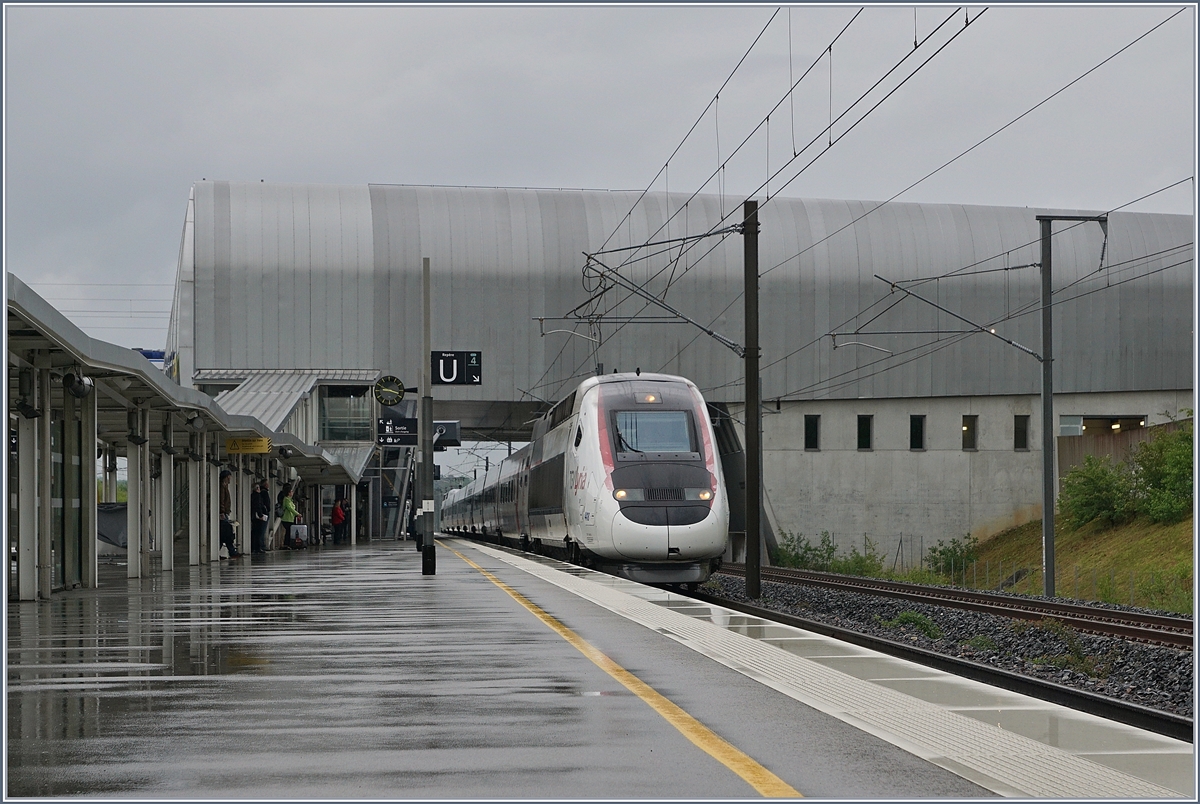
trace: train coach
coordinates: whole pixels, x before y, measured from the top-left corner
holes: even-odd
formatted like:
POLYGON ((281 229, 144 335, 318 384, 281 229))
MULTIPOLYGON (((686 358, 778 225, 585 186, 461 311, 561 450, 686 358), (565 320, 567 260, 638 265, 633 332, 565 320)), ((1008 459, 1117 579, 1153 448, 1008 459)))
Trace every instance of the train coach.
POLYGON ((728 539, 729 509, 712 422, 700 390, 688 379, 671 375, 625 373, 588 378, 535 423, 532 441, 467 486, 449 492, 442 504, 442 530, 565 559, 640 582, 695 585, 706 580, 719 563, 728 539))

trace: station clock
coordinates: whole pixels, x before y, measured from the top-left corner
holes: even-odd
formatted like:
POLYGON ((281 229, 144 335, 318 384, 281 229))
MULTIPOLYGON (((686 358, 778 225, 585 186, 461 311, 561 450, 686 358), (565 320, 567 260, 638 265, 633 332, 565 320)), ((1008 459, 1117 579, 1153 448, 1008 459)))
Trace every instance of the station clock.
POLYGON ((405 391, 403 383, 396 376, 386 375, 379 378, 374 387, 374 394, 377 401, 384 406, 393 406, 397 404, 403 399, 405 391))

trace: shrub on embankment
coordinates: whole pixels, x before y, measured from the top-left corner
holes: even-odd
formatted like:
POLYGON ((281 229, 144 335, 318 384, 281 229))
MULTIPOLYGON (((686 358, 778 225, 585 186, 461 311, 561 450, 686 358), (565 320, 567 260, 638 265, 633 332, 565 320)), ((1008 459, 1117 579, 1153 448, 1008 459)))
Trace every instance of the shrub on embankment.
POLYGON ((1059 502, 1060 513, 1072 527, 1080 528, 1093 522, 1108 526, 1129 522, 1141 517, 1153 523, 1171 523, 1180 521, 1193 511, 1193 428, 1190 421, 1178 430, 1158 433, 1148 441, 1138 445, 1126 460, 1117 463, 1108 457, 1087 456, 1083 464, 1072 469, 1063 476, 1059 502))

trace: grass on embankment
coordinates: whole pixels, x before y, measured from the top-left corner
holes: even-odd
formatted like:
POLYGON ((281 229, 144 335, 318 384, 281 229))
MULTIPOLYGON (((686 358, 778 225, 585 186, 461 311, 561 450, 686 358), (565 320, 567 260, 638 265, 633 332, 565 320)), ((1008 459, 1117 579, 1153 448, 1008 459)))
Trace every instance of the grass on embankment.
MULTIPOLYGON (((1073 531, 1058 521, 1055 531, 1056 592, 1059 597, 1101 600, 1112 603, 1130 604, 1131 597, 1137 606, 1191 614, 1193 609, 1193 518, 1171 525, 1155 524, 1142 520, 1110 528, 1101 527, 1094 522, 1073 531)), ((985 571, 993 588, 997 586, 1001 577, 1010 578, 1021 569, 1029 570, 1009 590, 1039 594, 1042 587, 1042 520, 1036 520, 993 536, 979 544, 977 561, 968 580, 978 576, 978 586, 984 586, 985 571)))

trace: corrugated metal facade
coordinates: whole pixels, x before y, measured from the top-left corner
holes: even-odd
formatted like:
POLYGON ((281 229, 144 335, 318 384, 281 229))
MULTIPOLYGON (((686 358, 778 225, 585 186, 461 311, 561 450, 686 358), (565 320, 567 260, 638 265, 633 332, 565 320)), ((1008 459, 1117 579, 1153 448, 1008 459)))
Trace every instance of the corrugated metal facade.
MULTIPOLYGON (((732 352, 686 324, 603 324, 601 346, 559 333, 540 337, 537 317, 558 318, 590 298, 582 283, 583 253, 714 229, 735 204, 719 197, 650 194, 633 208, 639 194, 630 192, 199 182, 181 248, 180 285, 177 303, 194 307, 173 312, 168 350, 178 351, 183 380, 210 369, 377 369, 415 385, 421 369, 421 257, 432 258, 435 350, 484 350, 484 386, 442 388, 439 399, 504 401, 559 397, 573 377, 604 368, 672 372, 691 377, 716 401, 740 401, 742 364, 732 352)), ((1001 269, 1040 261, 1036 214, 1087 212, 1017 208, 892 203, 872 212, 876 203, 775 198, 760 211, 761 318, 764 398, 877 398, 1038 393, 1039 371, 1034 359, 984 334, 958 338, 963 322, 890 290, 875 274, 896 282, 962 271, 972 275, 925 283, 914 290, 963 315, 1037 351, 1040 345, 1038 268, 1001 269)), ((1191 388, 1192 380, 1193 220, 1188 216, 1115 213, 1109 218, 1106 271, 1097 273, 1103 238, 1098 224, 1056 224, 1054 243, 1055 328, 1056 390, 1062 393, 1191 388)), ((741 343, 742 238, 697 240, 674 265, 680 246, 622 270, 692 318, 741 343)), ((619 317, 663 314, 615 289, 600 302, 600 309, 619 317)), ((545 330, 571 328, 568 322, 547 320, 545 330)))

